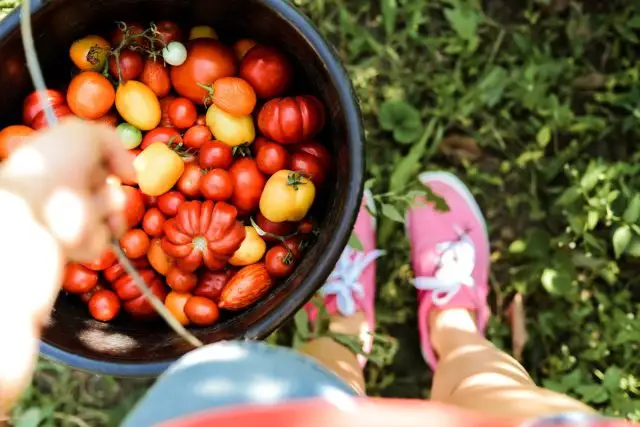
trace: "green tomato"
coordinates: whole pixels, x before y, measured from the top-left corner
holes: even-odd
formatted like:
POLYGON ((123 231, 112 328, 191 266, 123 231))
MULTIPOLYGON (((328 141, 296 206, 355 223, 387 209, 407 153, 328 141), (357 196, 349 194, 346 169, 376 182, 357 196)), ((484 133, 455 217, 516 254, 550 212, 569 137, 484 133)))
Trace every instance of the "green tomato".
POLYGON ((142 141, 142 133, 139 129, 132 125, 128 123, 122 123, 117 126, 116 130, 120 138, 123 145, 126 149, 133 149, 139 146, 142 141))

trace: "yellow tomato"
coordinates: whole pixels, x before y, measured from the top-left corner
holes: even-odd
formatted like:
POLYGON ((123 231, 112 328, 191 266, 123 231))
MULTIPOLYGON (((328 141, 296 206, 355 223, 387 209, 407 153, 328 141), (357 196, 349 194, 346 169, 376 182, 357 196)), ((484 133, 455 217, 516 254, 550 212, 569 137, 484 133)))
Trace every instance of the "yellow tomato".
POLYGON ((111 46, 104 38, 96 35, 91 35, 75 41, 71 46, 69 51, 69 55, 74 64, 82 71, 101 71, 104 67, 108 57, 111 46))
POLYGON ((184 312, 184 307, 189 299, 193 296, 189 293, 183 293, 172 291, 168 293, 164 303, 165 306, 168 310, 183 326, 187 326, 190 322, 185 313, 184 312))
POLYGON ((212 27, 208 26, 196 26, 191 29, 189 39, 191 40, 195 39, 204 38, 218 39, 218 36, 216 32, 212 27))
POLYGON ((172 265, 174 260, 168 255, 164 252, 161 246, 161 238, 154 238, 151 242, 150 248, 147 253, 147 257, 149 262, 154 269, 161 275, 165 276, 172 265))
POLYGON ((280 170, 270 177, 265 186, 259 202, 260 211, 267 220, 274 222, 298 221, 304 218, 307 214, 315 198, 315 186, 310 180, 296 172, 288 170, 280 170))
POLYGON ((207 111, 206 122, 216 140, 223 142, 229 146, 234 147, 246 143, 251 143, 255 138, 255 129, 253 120, 251 116, 234 116, 222 110, 213 104, 207 111))
POLYGON ((263 256, 266 250, 266 243, 258 234, 253 226, 245 226, 245 238, 238 249, 229 260, 229 263, 234 266, 246 266, 258 262, 263 256))
POLYGON ((146 85, 137 81, 132 80, 121 84, 116 91, 115 105, 118 112, 124 120, 141 130, 148 131, 157 127, 160 122, 162 114, 160 104, 158 99, 154 92, 146 85))
POLYGON ((170 190, 176 183, 184 171, 184 163, 181 157, 173 151, 165 144, 161 142, 157 142, 150 145, 139 154, 135 159, 133 163, 136 172, 138 184, 143 193, 150 196, 158 196, 163 194, 170 190))

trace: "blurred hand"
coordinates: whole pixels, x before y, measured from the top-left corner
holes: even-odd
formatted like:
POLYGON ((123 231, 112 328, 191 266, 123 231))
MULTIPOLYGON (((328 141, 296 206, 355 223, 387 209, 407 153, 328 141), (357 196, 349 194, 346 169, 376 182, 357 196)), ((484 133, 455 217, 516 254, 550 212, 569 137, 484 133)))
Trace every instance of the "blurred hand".
POLYGON ((47 319, 60 286, 65 263, 69 261, 91 261, 99 257, 107 248, 110 240, 125 231, 126 221, 123 214, 125 195, 116 180, 106 180, 110 174, 129 179, 134 177, 132 158, 122 146, 113 128, 106 125, 92 124, 73 119, 38 134, 29 142, 13 153, 0 167, 0 289, 0 342, 3 349, 0 353, 0 416, 7 411, 28 384, 37 358, 39 338, 42 325, 47 319))

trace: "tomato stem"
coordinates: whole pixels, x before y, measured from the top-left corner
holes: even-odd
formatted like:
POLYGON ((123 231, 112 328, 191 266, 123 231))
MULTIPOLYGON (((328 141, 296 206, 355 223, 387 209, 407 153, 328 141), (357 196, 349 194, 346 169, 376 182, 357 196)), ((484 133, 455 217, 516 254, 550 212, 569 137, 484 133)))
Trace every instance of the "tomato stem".
POLYGON ((295 172, 291 172, 288 174, 287 181, 287 185, 293 186, 294 190, 297 191, 299 186, 299 185, 303 185, 307 183, 302 181, 302 177, 299 173, 295 172))
POLYGON ((157 37, 158 31, 154 24, 140 33, 133 33, 127 25, 120 20, 117 24, 121 32, 124 32, 124 37, 117 47, 113 48, 109 53, 115 57, 119 84, 123 84, 122 73, 119 59, 121 51, 126 48, 135 51, 143 52, 150 56, 154 57, 161 54, 162 48, 155 50, 154 45, 155 42, 162 41, 157 37), (146 49, 142 47, 133 45, 129 46, 131 42, 141 37, 147 39, 150 43, 151 49, 146 49))
POLYGON ((232 151, 232 155, 234 156, 238 155, 241 157, 251 157, 251 151, 250 144, 248 143, 244 143, 237 146, 233 147, 232 151))
POLYGON ((206 108, 213 103, 213 94, 214 96, 213 84, 206 84, 198 82, 196 84, 200 87, 208 92, 205 96, 203 100, 204 107, 206 108))

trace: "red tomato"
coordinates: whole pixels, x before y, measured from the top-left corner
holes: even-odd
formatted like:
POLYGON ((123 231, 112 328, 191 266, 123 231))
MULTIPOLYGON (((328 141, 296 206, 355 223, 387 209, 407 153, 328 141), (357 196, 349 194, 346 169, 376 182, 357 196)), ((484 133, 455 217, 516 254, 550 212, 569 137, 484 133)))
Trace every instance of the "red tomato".
POLYGON ((224 77, 217 80, 213 83, 212 93, 210 97, 213 103, 222 110, 234 116, 246 116, 251 115, 255 107, 257 101, 255 91, 247 81, 237 77, 224 77))
POLYGON ((265 143, 259 150, 256 159, 257 164, 260 171, 268 175, 272 175, 282 169, 287 169, 290 159, 289 153, 287 151, 283 146, 275 143, 265 143))
POLYGON ((0 161, 6 159, 9 155, 9 154, 22 145, 29 139, 27 138, 35 133, 33 129, 23 125, 12 125, 5 128, 0 131, 0 161))
MULTIPOLYGON (((49 126, 49 123, 46 114, 43 110, 37 114, 32 122, 33 129, 37 130, 45 128, 49 126)), ((60 104, 53 107, 54 116, 61 120, 64 117, 75 115, 66 104, 60 104)))
POLYGON ((191 41, 188 46, 187 59, 181 66, 171 67, 171 78, 174 88, 181 96, 185 97, 198 104, 203 104, 208 94, 207 90, 199 85, 209 86, 219 78, 236 75, 237 69, 236 59, 232 50, 216 40, 202 38, 191 41))
POLYGON ((188 319, 194 324, 201 327, 213 325, 219 318, 219 311, 217 305, 209 299, 197 296, 192 296, 186 303, 183 310, 188 319))
POLYGON ((96 286, 98 279, 98 273, 83 266, 83 265, 75 263, 71 263, 66 266, 62 286, 63 290, 69 293, 78 294, 82 294, 91 291, 96 286))
POLYGON ((132 228, 138 225, 144 216, 145 210, 145 204, 141 192, 137 189, 123 184, 122 188, 126 196, 125 213, 127 220, 128 227, 132 228))
POLYGON ((145 65, 141 54, 131 50, 124 50, 119 53, 120 72, 119 74, 118 67, 115 56, 110 56, 109 63, 109 73, 115 78, 124 81, 132 80, 138 78, 142 73, 145 65))
MULTIPOLYGON (((281 222, 279 223, 270 221, 264 217, 264 216, 259 210, 255 219, 256 223, 263 231, 274 235, 283 237, 287 236, 291 234, 295 231, 296 226, 295 222, 281 222)), ((274 242, 279 240, 274 237, 269 235, 260 236, 267 242, 274 242)))
POLYGON ((99 290, 92 295, 88 302, 89 312, 94 319, 105 322, 111 321, 119 314, 121 307, 120 300, 114 292, 110 290, 99 290))
POLYGON ((298 228, 297 226, 298 233, 299 233, 304 235, 309 234, 313 231, 314 225, 313 227, 313 222, 309 219, 302 219, 298 224, 298 228))
POLYGON ((172 127, 159 127, 146 133, 141 143, 140 148, 143 150, 153 143, 157 142, 161 142, 166 144, 173 143, 177 144, 182 142, 182 138, 178 130, 172 127))
POLYGON ((142 221, 142 225, 144 232, 150 236, 155 237, 161 237, 163 234, 163 228, 166 221, 166 217, 159 209, 155 207, 148 210, 144 216, 142 221))
POLYGON ((233 182, 228 172, 222 169, 212 169, 205 174, 200 181, 200 191, 205 199, 216 201, 224 201, 229 199, 233 193, 233 182))
POLYGON ((302 236, 296 235, 285 239, 284 246, 288 248, 292 253, 295 258, 299 260, 305 247, 307 243, 302 236))
POLYGON ((258 97, 262 99, 272 98, 281 95, 291 85, 293 73, 292 67, 286 56, 276 49, 271 47, 258 45, 250 49, 243 58, 240 68, 240 77, 248 81, 254 89, 258 97))
MULTIPOLYGON (((44 108, 40 101, 39 91, 34 91, 25 98, 23 105, 23 124, 27 126, 31 126, 34 119, 44 108)), ((66 105, 66 100, 64 95, 59 91, 51 89, 47 89, 43 94, 47 102, 54 108, 59 105, 66 105)))
MULTIPOLYGON (((141 295, 136 298, 126 301, 123 305, 124 309, 134 317, 140 319, 148 319, 156 317, 157 313, 151 304, 143 295, 141 295)), ((162 302, 164 302, 167 296, 167 290, 163 283, 160 279, 156 278, 149 282, 147 282, 152 293, 162 302)))
POLYGON ((161 21, 156 24, 156 28, 155 37, 161 42, 163 47, 167 45, 173 41, 182 41, 183 37, 182 31, 176 23, 172 21, 161 21))
POLYGON ((99 283, 94 287, 94 288, 87 292, 79 295, 82 302, 86 304, 87 304, 95 292, 102 290, 106 288, 99 283))
POLYGON ((305 152, 298 152, 291 155, 290 168, 291 170, 297 172, 310 179, 316 186, 320 186, 326 179, 326 171, 322 166, 319 158, 305 152))
POLYGON ((187 147, 195 149, 200 149, 204 143, 212 140, 212 134, 209 128, 205 125, 195 125, 187 130, 184 136, 184 143, 187 147))
MULTIPOLYGON (((126 274, 124 267, 118 262, 117 262, 103 271, 103 273, 105 278, 109 283, 113 283, 119 278, 126 274)), ((146 258, 141 258, 139 259, 131 260, 131 263, 134 268, 139 271, 150 268, 149 263, 146 258)))
POLYGON ((197 198, 200 194, 200 183, 205 172, 195 163, 190 163, 185 165, 184 171, 176 185, 177 189, 188 198, 197 198))
POLYGON ((194 295, 207 298, 217 303, 220 297, 222 290, 231 277, 233 273, 231 270, 219 271, 210 271, 206 270, 201 276, 193 292, 194 295))
POLYGON ((229 167, 233 161, 233 151, 231 147, 219 141, 210 141, 203 144, 199 151, 198 160, 201 167, 205 169, 211 169, 218 168, 225 169, 229 167))
POLYGON ((168 115, 168 109, 170 105, 177 97, 173 96, 166 96, 159 100, 162 114, 161 121, 159 126, 164 127, 172 127, 171 121, 168 115))
POLYGON ((145 61, 143 70, 140 79, 140 81, 146 85, 160 98, 165 97, 171 90, 171 83, 168 69, 161 60, 149 58, 145 61))
POLYGON ((66 97, 68 106, 72 112, 81 118, 92 120, 97 119, 105 115, 113 107, 115 100, 115 91, 110 81, 105 77, 97 72, 89 71, 85 71, 80 73, 74 77, 69 85, 66 97))
POLYGON ((186 272, 175 266, 172 266, 167 273, 166 278, 167 285, 177 292, 189 292, 195 288, 198 280, 196 274, 192 273, 186 272))
POLYGON ((118 125, 119 119, 118 115, 116 113, 110 112, 98 119, 94 120, 94 122, 106 124, 110 126, 115 127, 118 125))
POLYGON ((246 214, 255 211, 258 206, 262 192, 266 183, 266 178, 260 171, 255 160, 250 158, 245 157, 236 160, 229 169, 233 184, 233 188, 238 189, 238 191, 234 191, 231 200, 232 204, 238 208, 241 212, 246 214))
POLYGON ((177 98, 169 105, 168 114, 172 124, 178 128, 185 129, 193 126, 197 118, 197 111, 193 102, 186 98, 177 98))
POLYGON ((170 191, 158 197, 157 205, 159 210, 164 214, 170 217, 177 215, 178 209, 186 200, 185 196, 181 193, 177 191, 170 191))
MULTIPOLYGON (((125 36, 129 37, 143 33, 145 29, 140 23, 132 22, 125 22, 126 27, 125 31, 118 25, 113 31, 111 36, 112 46, 117 47, 124 40, 125 36)), ((141 36, 139 36, 132 39, 127 45, 131 45, 143 47, 148 47, 148 39, 141 36)))
POLYGON ((256 41, 249 39, 241 39, 234 43, 233 48, 237 58, 242 61, 247 52, 257 45, 256 41))
POLYGON ((91 270, 98 271, 104 270, 109 267, 113 265, 116 261, 116 255, 111 249, 107 249, 102 255, 99 259, 93 261, 88 263, 83 263, 81 264, 91 270))
POLYGON ((297 261, 291 252, 283 245, 276 245, 267 251, 265 258, 265 266, 269 275, 274 278, 284 278, 289 276, 295 268, 297 261))
POLYGON ((197 117, 195 125, 200 125, 205 126, 206 124, 206 116, 205 114, 201 114, 197 117))
MULTIPOLYGON (((139 297, 142 293, 132 277, 128 274, 124 274, 115 281, 112 286, 119 298, 124 301, 130 300, 139 297)), ((157 276, 154 270, 150 269, 138 270, 138 272, 145 284, 150 285, 151 283, 157 276)))
POLYGON ((155 207, 157 203, 157 197, 155 196, 150 196, 143 193, 142 192, 143 199, 145 203, 145 206, 150 207, 155 207))
POLYGON ((142 229, 133 229, 127 231, 120 239, 119 243, 126 256, 131 259, 136 259, 145 256, 150 246, 150 240, 147 234, 142 229))
POLYGON ((282 144, 293 144, 311 139, 321 131, 325 123, 325 114, 324 105, 314 96, 308 95, 294 97, 276 98, 269 101, 263 106, 258 116, 258 127, 264 136, 282 144))
POLYGON ((272 143, 273 141, 268 140, 268 139, 261 136, 260 136, 258 137, 257 137, 252 145, 252 152, 254 156, 258 156, 257 155, 260 149, 263 146, 268 143, 272 143))
POLYGON ((293 153, 298 152, 304 152, 314 156, 320 161, 320 164, 325 171, 329 171, 332 166, 332 157, 330 153, 325 146, 317 142, 313 141, 307 141, 295 145, 291 147, 293 153))

